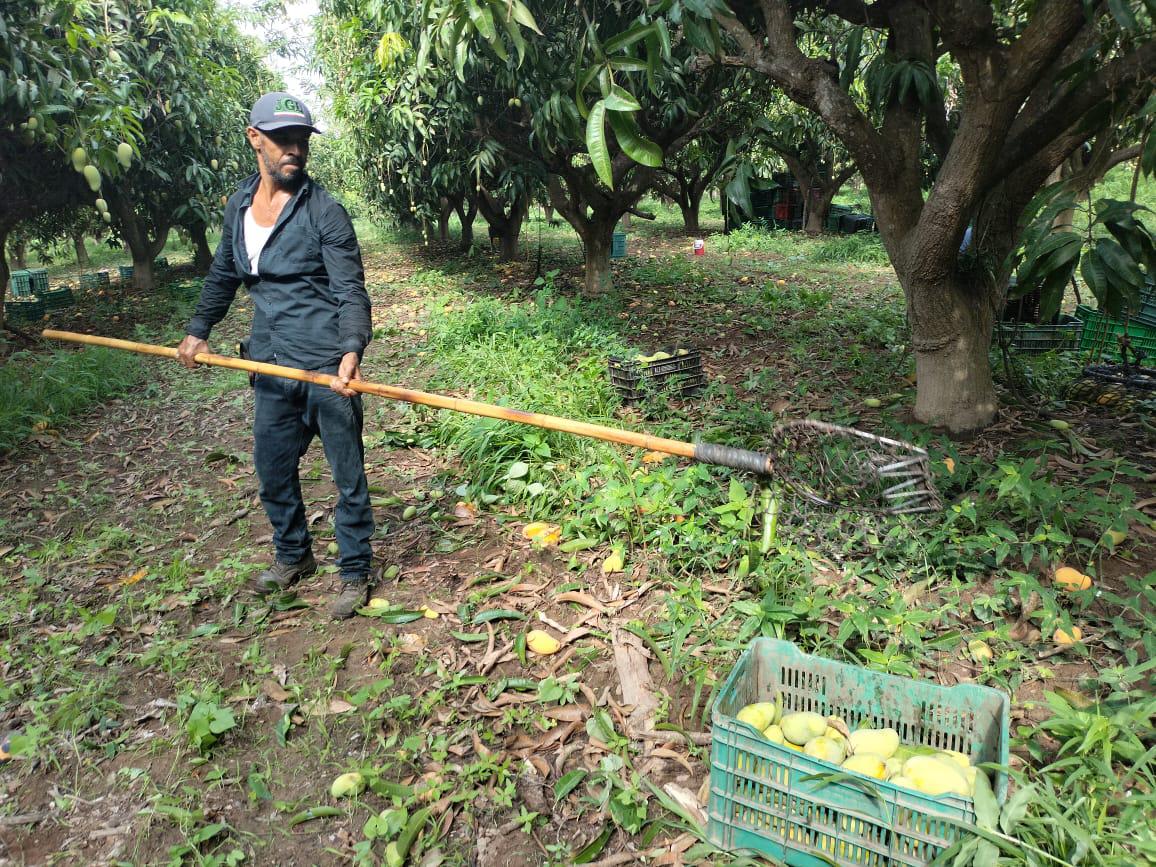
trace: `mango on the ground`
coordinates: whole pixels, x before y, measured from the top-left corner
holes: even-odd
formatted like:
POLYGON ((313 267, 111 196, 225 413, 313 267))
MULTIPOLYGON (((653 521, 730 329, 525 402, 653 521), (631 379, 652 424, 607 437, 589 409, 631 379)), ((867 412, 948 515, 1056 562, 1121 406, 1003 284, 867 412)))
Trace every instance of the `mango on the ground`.
POLYGON ((331 796, 335 798, 351 797, 359 794, 365 790, 366 782, 362 774, 355 772, 340 774, 332 783, 330 790, 331 796))

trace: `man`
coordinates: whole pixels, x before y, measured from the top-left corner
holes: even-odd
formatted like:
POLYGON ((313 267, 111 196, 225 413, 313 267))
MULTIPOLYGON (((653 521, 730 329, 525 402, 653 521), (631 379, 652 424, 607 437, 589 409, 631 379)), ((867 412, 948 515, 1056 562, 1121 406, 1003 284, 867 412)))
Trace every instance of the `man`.
POLYGON ((292 95, 278 92, 263 95, 254 103, 246 135, 256 157, 258 172, 243 181, 226 204, 221 240, 194 314, 178 350, 179 361, 192 370, 196 353, 209 351, 206 342, 214 325, 224 318, 241 283, 245 284, 255 304, 248 354, 252 359, 336 375, 331 388, 268 376, 255 376, 254 459, 262 502, 273 529, 275 562, 254 579, 251 589, 259 595, 285 590, 316 571, 299 479, 299 461, 315 435, 319 435, 339 493, 335 516, 342 588, 331 609, 333 619, 347 619, 367 601, 374 527, 364 466, 362 398, 347 385, 361 378, 359 364, 371 336, 370 300, 365 289, 361 255, 353 226, 344 208, 305 173, 311 134, 317 132, 307 107, 292 95))

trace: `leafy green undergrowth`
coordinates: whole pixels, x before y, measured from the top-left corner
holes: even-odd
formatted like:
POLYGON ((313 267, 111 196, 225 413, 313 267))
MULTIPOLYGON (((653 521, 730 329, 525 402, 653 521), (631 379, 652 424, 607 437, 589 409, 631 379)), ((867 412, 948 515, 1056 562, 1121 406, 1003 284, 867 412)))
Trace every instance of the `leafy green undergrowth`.
POLYGON ((33 431, 56 425, 73 415, 120 394, 140 383, 145 376, 144 365, 139 357, 126 352, 100 347, 86 347, 80 350, 58 349, 49 353, 22 351, 11 355, 0 370, 0 452, 10 450, 25 440, 33 431))

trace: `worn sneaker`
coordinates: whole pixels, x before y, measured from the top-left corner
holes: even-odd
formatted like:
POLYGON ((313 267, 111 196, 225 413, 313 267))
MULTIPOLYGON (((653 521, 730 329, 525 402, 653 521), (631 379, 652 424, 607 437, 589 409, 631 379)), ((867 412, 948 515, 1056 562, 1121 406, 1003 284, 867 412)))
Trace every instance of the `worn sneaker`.
POLYGON ((351 618, 359 608, 364 607, 368 602, 369 585, 368 580, 350 581, 343 580, 341 590, 331 606, 330 612, 333 620, 345 620, 351 618))
POLYGON ((260 573, 251 581, 250 588, 255 595, 262 596, 287 590, 301 580, 310 576, 316 571, 316 561, 311 551, 296 563, 288 564, 277 561, 268 569, 260 573))

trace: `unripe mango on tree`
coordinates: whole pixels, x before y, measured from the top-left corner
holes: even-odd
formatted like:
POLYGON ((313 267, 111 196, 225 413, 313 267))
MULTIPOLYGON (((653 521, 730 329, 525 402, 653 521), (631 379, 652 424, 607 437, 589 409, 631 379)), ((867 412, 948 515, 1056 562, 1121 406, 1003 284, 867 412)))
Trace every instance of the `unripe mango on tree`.
POLYGON ((104 213, 108 211, 108 206, 106 200, 103 198, 97 198, 95 201, 95 206, 99 212, 104 213))
POLYGON ((107 223, 111 223, 111 216, 109 212, 106 211, 101 214, 102 219, 107 223))
POLYGON ((210 166, 212 170, 217 170, 219 166, 219 163, 217 159, 212 159, 210 162, 210 166))
POLYGON ((38 118, 34 116, 30 116, 27 121, 27 128, 33 130, 37 129, 39 123, 38 118))
POLYGON ((120 164, 126 169, 130 167, 133 155, 133 151, 131 145, 126 142, 121 142, 117 148, 117 158, 120 164))
POLYGON ((121 57, 119 53, 114 49, 109 51, 108 56, 109 61, 115 64, 120 63, 121 57))
POLYGON ((72 164, 76 172, 82 172, 87 163, 87 155, 84 147, 76 147, 71 154, 72 164))
POLYGON ((90 188, 93 192, 97 192, 101 188, 102 180, 99 170, 94 166, 90 165, 86 165, 83 170, 84 176, 90 188))

